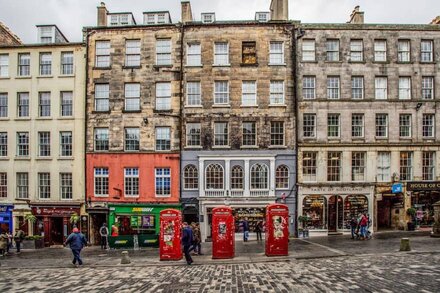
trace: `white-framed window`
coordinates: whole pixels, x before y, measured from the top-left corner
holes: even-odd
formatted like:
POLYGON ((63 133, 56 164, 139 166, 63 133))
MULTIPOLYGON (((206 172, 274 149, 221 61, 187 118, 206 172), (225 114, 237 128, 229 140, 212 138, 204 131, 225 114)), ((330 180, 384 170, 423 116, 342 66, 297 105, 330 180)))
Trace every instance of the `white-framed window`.
POLYGON ((276 189, 289 189, 289 168, 285 165, 281 165, 276 168, 275 177, 275 183, 276 189))
POLYGON ((360 76, 352 76, 351 81, 351 93, 352 99, 359 100, 364 98, 364 77, 360 76))
POLYGON ((435 132, 435 114, 423 114, 422 123, 422 132, 423 138, 434 138, 435 132))
POLYGON ((95 84, 95 111, 100 112, 106 112, 110 110, 109 105, 109 84, 95 84))
POLYGON ((205 189, 208 190, 223 190, 224 188, 224 171, 223 167, 219 164, 211 164, 206 167, 205 176, 206 174, 205 189))
POLYGON ((403 181, 409 181, 413 180, 413 152, 403 151, 401 152, 400 153, 400 180, 403 181))
POLYGON ((386 62, 387 60, 387 44, 386 40, 375 40, 374 43, 374 61, 377 62, 386 62))
POLYGON ((201 66, 201 44, 199 43, 188 43, 187 46, 187 66, 201 66))
POLYGON ((422 40, 421 43, 421 62, 433 62, 433 41, 431 40, 422 40))
POLYGON ((156 150, 159 151, 164 151, 171 150, 171 128, 169 127, 156 127, 155 131, 156 131, 155 135, 156 139, 156 150))
POLYGON ((339 99, 340 97, 340 78, 337 76, 331 76, 327 77, 327 98, 330 99, 339 99))
POLYGON ((97 151, 108 151, 109 149, 109 129, 107 128, 95 128, 94 131, 94 150, 97 151))
POLYGON ((49 157, 51 154, 51 145, 50 132, 38 132, 38 143, 39 141, 38 150, 38 156, 41 157, 49 157))
POLYGON ((256 81, 242 81, 242 106, 256 106, 257 104, 257 90, 256 81))
POLYGON ((351 169, 352 177, 352 181, 357 182, 365 181, 365 177, 366 159, 366 153, 364 152, 352 152, 352 171, 351 169))
POLYGON ((256 122, 252 121, 250 122, 243 122, 242 125, 242 145, 245 146, 256 146, 257 144, 257 129, 256 122))
POLYGON ((3 117, 8 117, 8 94, 6 93, 0 93, 0 117, 5 118, 3 117))
POLYGON ((431 151, 424 151, 422 154, 422 180, 427 181, 431 181, 435 180, 435 152, 431 151))
POLYGON ((375 136, 378 138, 387 138, 388 136, 388 123, 389 125, 388 118, 388 114, 384 114, 380 113, 382 114, 376 114, 375 121, 376 127, 375 136))
POLYGON ((251 180, 250 189, 253 190, 267 190, 269 187, 269 169, 267 165, 261 163, 257 163, 253 165, 252 166, 250 170, 250 182, 251 180))
POLYGON ((406 100, 411 99, 411 78, 409 77, 399 77, 399 99, 402 100, 406 100))
POLYGON ((360 138, 364 137, 364 114, 352 114, 352 137, 355 138, 360 138))
POLYGON ((389 182, 391 179, 391 153, 389 152, 378 152, 377 155, 377 181, 380 182, 389 182))
POLYGON ((335 62, 339 61, 340 57, 340 50, 339 45, 340 47, 339 40, 334 39, 330 39, 326 41, 326 61, 335 62))
POLYGON ((171 110, 171 82, 159 82, 157 83, 156 84, 156 110, 171 110))
POLYGON ((74 56, 73 52, 62 52, 61 55, 61 74, 64 75, 72 75, 74 72, 74 56))
POLYGON ((96 41, 95 46, 96 44, 96 51, 95 53, 96 57, 96 61, 95 66, 98 68, 106 68, 110 67, 110 41, 96 41))
POLYGON ((60 173, 60 189, 61 199, 72 199, 73 197, 73 184, 72 173, 60 173))
POLYGON ((104 197, 102 196, 108 197, 109 195, 109 169, 104 167, 100 168, 94 168, 94 192, 95 196, 99 196, 104 197))
POLYGON ((39 198, 42 199, 50 199, 51 193, 51 186, 50 173, 38 173, 38 190, 39 198))
POLYGON ((156 168, 155 171, 155 192, 156 196, 170 196, 171 194, 171 175, 170 168, 156 168))
POLYGON ((141 57, 141 41, 139 40, 126 40, 125 53, 125 66, 130 67, 138 67, 142 64, 140 63, 141 57))
POLYGON ((303 181, 306 182, 316 182, 317 168, 317 152, 303 152, 302 166, 303 176, 303 181))
POLYGON ((411 45, 410 44, 410 40, 399 40, 398 43, 398 62, 410 62, 410 49, 411 45))
POLYGON ((215 122, 214 125, 214 146, 228 146, 229 144, 229 134, 228 123, 226 122, 215 122))
POLYGON ((40 53, 40 69, 39 74, 43 76, 47 76, 52 74, 52 54, 50 53, 40 53))
POLYGON ((39 33, 39 37, 40 43, 45 44, 53 43, 53 37, 54 33, 52 25, 48 27, 38 27, 39 33))
POLYGON ((71 157, 73 154, 72 149, 73 151, 73 145, 72 147, 73 141, 72 131, 61 131, 60 134, 60 156, 63 157, 71 157))
POLYGON ((140 135, 139 128, 125 128, 125 151, 139 151, 140 147, 140 135))
POLYGON ((434 77, 430 76, 423 76, 422 79, 422 99, 429 100, 435 99, 434 98, 434 77))
POLYGON ((303 137, 306 138, 315 138, 316 136, 316 114, 312 114, 306 113, 308 114, 303 114, 303 137))
POLYGON ((18 56, 18 76, 30 76, 30 53, 19 53, 18 56))
POLYGON ((171 45, 171 39, 157 39, 156 42, 156 65, 172 65, 171 54, 172 50, 171 45))
POLYGON ((285 144, 285 142, 284 137, 285 139, 284 130, 284 122, 280 121, 272 121, 271 124, 271 130, 270 135, 271 139, 270 144, 271 142, 271 146, 284 146, 285 144))
POLYGON ((342 152, 328 152, 327 161, 327 181, 341 181, 342 167, 341 160, 342 156, 342 152))
POLYGON ((310 39, 306 39, 302 41, 302 61, 311 61, 311 62, 315 61, 316 50, 315 49, 315 40, 310 39))
POLYGON ((25 157, 29 156, 29 133, 27 132, 17 132, 17 156, 21 157, 25 157))
POLYGON ((0 77, 8 77, 9 75, 9 55, 7 54, 0 54, 0 77))
POLYGON ((388 89, 387 87, 388 81, 387 77, 376 77, 375 80, 375 99, 380 100, 386 100, 387 98, 388 89))
POLYGON ((350 43, 350 61, 353 62, 362 62, 363 60, 363 40, 351 40, 350 43))
POLYGON ((331 138, 339 138, 340 136, 340 114, 328 114, 327 125, 328 123, 328 137, 331 138))
POLYGON ((17 111, 18 117, 29 117, 29 93, 27 92, 22 92, 17 94, 17 111))
POLYGON ((278 42, 270 42, 269 63, 269 65, 278 65, 283 64, 285 63, 284 58, 284 43, 282 42, 276 41, 278 42))
POLYGON ((199 81, 195 82, 191 81, 193 82, 187 82, 186 89, 186 105, 189 106, 201 106, 201 84, 199 81))
POLYGON ((399 117, 399 134, 401 138, 410 138, 412 134, 412 129, 411 125, 412 123, 411 114, 400 114, 399 117))
POLYGON ((28 199, 29 197, 29 173, 19 172, 17 173, 16 174, 17 198, 20 199, 28 199))
POLYGON ((216 42, 214 45, 214 65, 229 65, 229 46, 227 42, 216 42))
POLYGON ((197 190, 199 186, 198 182, 199 182, 198 174, 198 170, 196 166, 191 164, 184 167, 184 189, 187 190, 197 190))
POLYGON ((139 169, 137 168, 124 168, 124 192, 125 196, 132 197, 138 197, 139 195, 139 169))
POLYGON ((60 108, 61 116, 64 117, 68 117, 73 116, 73 92, 69 91, 63 91, 61 92, 60 93, 60 108))
POLYGON ((214 104, 217 105, 225 105, 229 104, 229 82, 227 81, 215 81, 214 90, 214 104))
POLYGON ((255 19, 256 21, 261 22, 267 22, 269 21, 270 13, 268 12, 256 12, 255 19))
POLYGON ((50 117, 51 115, 51 105, 50 92, 40 92, 39 95, 39 117, 50 117))
POLYGON ((316 85, 316 77, 314 76, 304 76, 303 79, 303 99, 315 99, 316 95, 315 89, 316 85))
POLYGON ((231 190, 243 190, 244 188, 244 182, 243 177, 244 179, 244 174, 243 167, 242 167, 238 165, 234 165, 231 170, 231 178, 230 176, 231 184, 231 190))
POLYGON ((140 109, 140 83, 125 83, 125 111, 139 111, 140 109))
POLYGON ((270 84, 270 104, 273 105, 284 105, 284 81, 271 81, 270 84))
POLYGON ((8 133, 6 132, 0 132, 0 157, 6 157, 8 154, 8 133))
POLYGON ((201 146, 201 124, 199 123, 187 123, 186 126, 186 145, 191 147, 198 146, 196 147, 201 146))
POLYGON ((1 172, 0 175, 0 198, 6 198, 8 194, 7 189, 7 173, 5 172, 1 172))

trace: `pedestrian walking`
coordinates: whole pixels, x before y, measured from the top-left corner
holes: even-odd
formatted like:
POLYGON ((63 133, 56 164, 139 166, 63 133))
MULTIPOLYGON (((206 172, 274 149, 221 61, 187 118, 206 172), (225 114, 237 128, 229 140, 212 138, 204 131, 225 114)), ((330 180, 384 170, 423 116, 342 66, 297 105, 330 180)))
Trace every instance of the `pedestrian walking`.
POLYGON ((84 235, 80 232, 78 228, 74 228, 72 233, 69 235, 64 244, 66 246, 68 243, 74 257, 72 262, 76 267, 83 264, 83 262, 80 256, 81 251, 83 248, 87 243, 84 235), (76 264, 78 261, 78 265, 76 264))
POLYGON ((21 253, 21 243, 24 239, 25 235, 24 231, 20 230, 22 229, 17 228, 14 236, 14 240, 16 245, 17 253, 17 254, 21 253))
POLYGON ((357 219, 353 216, 350 221, 351 233, 351 238, 354 239, 359 237, 357 229, 358 225, 358 223, 357 219))
POLYGON ((10 248, 11 250, 13 239, 13 235, 11 231, 7 231, 6 234, 7 238, 8 236, 7 251, 5 252, 9 253, 10 248))
POLYGON ((262 237, 263 223, 262 221, 259 221, 256 226, 255 229, 255 230, 257 237, 257 241, 262 241, 262 237))
POLYGON ((0 256, 4 257, 6 254, 8 242, 8 237, 5 232, 6 231, 1 231, 0 234, 0 256))
POLYGON ((193 242, 193 232, 191 228, 189 227, 187 222, 184 222, 182 226, 183 227, 182 236, 182 244, 184 249, 184 253, 187 264, 190 265, 194 262, 193 261, 191 257, 189 252, 193 242))
POLYGON ((106 225, 106 223, 103 223, 99 231, 101 239, 100 243, 101 245, 101 249, 107 249, 108 241, 108 237, 109 231, 106 225))
POLYGON ((366 213, 364 213, 360 221, 359 226, 360 224, 360 229, 361 239, 364 240, 366 239, 367 234, 366 230, 367 230, 368 223, 368 219, 366 213))
POLYGON ((249 235, 249 224, 247 218, 246 218, 242 221, 243 231, 243 241, 246 242, 248 241, 249 235))
POLYGON ((203 253, 201 251, 201 233, 199 223, 193 223, 192 227, 194 240, 193 241, 193 245, 190 251, 194 251, 195 253, 199 255, 203 255, 203 253))

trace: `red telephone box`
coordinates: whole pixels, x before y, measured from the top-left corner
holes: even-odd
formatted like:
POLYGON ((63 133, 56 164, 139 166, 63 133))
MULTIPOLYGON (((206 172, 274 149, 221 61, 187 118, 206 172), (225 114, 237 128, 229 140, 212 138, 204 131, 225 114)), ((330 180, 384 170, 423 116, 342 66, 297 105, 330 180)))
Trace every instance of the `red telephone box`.
POLYGON ((212 259, 222 259, 233 258, 235 253, 235 226, 234 219, 231 208, 226 206, 219 207, 213 208, 212 213, 212 259))
POLYGON ((266 230, 265 239, 266 237, 265 252, 266 256, 288 256, 288 246, 289 232, 288 228, 289 212, 288 206, 283 204, 271 204, 266 207, 266 230))
POLYGON ((160 212, 160 235, 159 239, 160 243, 160 260, 182 260, 181 235, 181 228, 182 218, 180 210, 170 209, 165 209, 160 212))

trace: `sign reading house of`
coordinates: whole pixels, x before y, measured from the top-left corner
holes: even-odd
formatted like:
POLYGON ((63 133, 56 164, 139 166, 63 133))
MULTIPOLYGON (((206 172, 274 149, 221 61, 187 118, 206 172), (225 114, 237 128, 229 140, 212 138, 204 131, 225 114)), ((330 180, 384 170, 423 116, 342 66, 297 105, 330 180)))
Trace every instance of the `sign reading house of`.
POLYGON ((408 182, 407 185, 407 190, 410 191, 440 191, 440 181, 436 181, 434 182, 408 182))

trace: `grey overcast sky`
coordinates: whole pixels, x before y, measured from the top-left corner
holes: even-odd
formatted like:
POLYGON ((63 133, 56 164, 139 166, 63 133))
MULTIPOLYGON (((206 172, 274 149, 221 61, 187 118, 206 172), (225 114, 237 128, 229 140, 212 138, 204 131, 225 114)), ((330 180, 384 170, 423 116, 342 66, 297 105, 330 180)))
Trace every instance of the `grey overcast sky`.
MULTIPOLYGON (((342 23, 346 22, 353 8, 357 5, 361 5, 361 10, 365 12, 365 23, 413 23, 428 24, 435 16, 440 15, 440 0, 289 0, 289 18, 308 23, 342 23)), ((0 0, 0 19, 26 43, 34 43, 36 39, 36 33, 35 24, 56 24, 70 41, 81 41, 81 30, 83 26, 92 26, 96 24, 96 8, 101 1, 97 0, 0 0)), ((191 0, 193 15, 199 21, 201 12, 216 12, 216 20, 240 20, 253 19, 256 11, 268 11, 271 0, 191 0)), ((180 22, 180 0, 104 0, 109 12, 133 12, 137 22, 142 24, 142 12, 149 11, 166 10, 170 11, 173 22, 180 22)))

